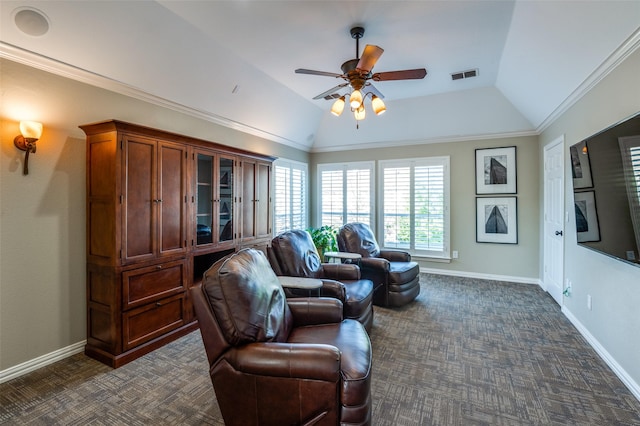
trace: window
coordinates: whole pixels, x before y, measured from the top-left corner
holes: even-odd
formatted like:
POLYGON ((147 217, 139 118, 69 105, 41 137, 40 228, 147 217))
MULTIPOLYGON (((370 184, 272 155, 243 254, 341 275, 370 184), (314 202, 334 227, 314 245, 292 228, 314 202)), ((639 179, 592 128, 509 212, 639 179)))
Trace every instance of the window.
POLYGON ((420 159, 380 161, 380 201, 382 221, 377 237, 379 244, 384 247, 407 250, 418 256, 438 257, 449 258, 449 157, 433 157, 420 159))
POLYGON ((287 230, 296 229, 307 229, 307 184, 308 168, 307 164, 281 159, 277 159, 274 163, 274 232, 277 234, 287 230))
POLYGON ((318 165, 318 171, 320 191, 320 198, 319 203, 321 210, 320 225, 326 225, 341 226, 346 223, 353 222, 362 222, 370 225, 373 221, 373 178, 374 162, 357 162, 345 164, 324 164, 318 165))

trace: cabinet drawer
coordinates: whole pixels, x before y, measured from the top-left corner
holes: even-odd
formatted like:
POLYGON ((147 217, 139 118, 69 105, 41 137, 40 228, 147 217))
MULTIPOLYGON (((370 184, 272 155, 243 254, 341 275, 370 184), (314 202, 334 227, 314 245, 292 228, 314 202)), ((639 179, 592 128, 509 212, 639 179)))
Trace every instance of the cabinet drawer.
POLYGON ((122 272, 123 295, 122 300, 124 310, 144 305, 174 294, 183 293, 186 289, 186 280, 187 276, 185 259, 122 272))
POLYGON ((184 311, 184 295, 181 294, 157 301, 133 310, 123 313, 123 349, 127 350, 151 340, 179 327, 185 324, 184 311))

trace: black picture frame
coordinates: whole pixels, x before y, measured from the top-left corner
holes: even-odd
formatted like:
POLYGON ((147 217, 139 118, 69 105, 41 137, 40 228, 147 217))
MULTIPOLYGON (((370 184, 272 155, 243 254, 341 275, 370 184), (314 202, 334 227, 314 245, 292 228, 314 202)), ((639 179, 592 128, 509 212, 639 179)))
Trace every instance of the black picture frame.
POLYGON ((516 146, 503 147, 480 149, 475 150, 476 193, 477 195, 488 194, 517 194, 517 167, 516 146))
POLYGON ((514 244, 518 243, 517 197, 476 197, 476 242, 481 243, 514 244))

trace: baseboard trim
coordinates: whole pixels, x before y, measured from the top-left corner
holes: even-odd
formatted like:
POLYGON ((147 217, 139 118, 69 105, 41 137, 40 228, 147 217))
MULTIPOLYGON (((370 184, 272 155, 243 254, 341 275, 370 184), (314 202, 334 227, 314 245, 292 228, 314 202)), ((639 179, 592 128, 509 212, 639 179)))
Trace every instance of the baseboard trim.
POLYGON ((542 281, 537 278, 520 277, 480 273, 432 268, 425 268, 421 267, 419 272, 441 275, 454 276, 479 279, 528 284, 536 284, 542 287, 542 281))
POLYGON ((562 312, 570 321, 598 354, 630 391, 639 402, 640 400, 640 385, 633 380, 624 369, 586 328, 571 312, 566 306, 562 306, 562 312))
POLYGON ((33 359, 9 368, 5 370, 0 371, 0 383, 3 383, 58 361, 78 353, 83 352, 86 340, 84 340, 33 359))

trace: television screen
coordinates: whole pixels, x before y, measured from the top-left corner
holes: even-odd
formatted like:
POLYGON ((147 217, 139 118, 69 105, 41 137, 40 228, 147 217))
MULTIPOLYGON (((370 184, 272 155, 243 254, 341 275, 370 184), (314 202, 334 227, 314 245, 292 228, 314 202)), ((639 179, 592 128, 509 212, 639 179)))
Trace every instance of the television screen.
POLYGON ((578 244, 640 267, 640 112, 570 147, 571 166, 573 181, 577 239, 578 244))

